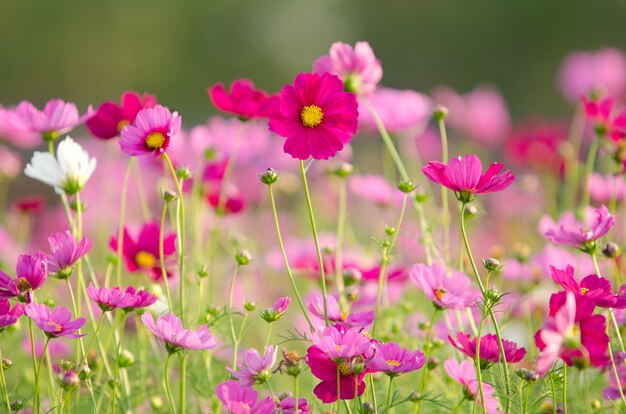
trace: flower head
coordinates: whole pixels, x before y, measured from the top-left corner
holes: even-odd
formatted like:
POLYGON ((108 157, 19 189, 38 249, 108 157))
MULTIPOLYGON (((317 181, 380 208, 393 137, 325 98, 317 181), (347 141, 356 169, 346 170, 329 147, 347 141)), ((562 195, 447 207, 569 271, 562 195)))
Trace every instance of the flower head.
POLYGON ((595 306, 606 308, 622 308, 626 307, 625 299, 621 296, 616 296, 612 293, 610 281, 596 274, 589 275, 582 279, 579 285, 574 276, 574 268, 568 264, 565 270, 559 269, 550 265, 551 275, 552 279, 562 287, 567 292, 572 292, 577 297, 584 296, 593 302, 595 306))
POLYGON ((333 360, 340 360, 348 358, 353 358, 362 355, 371 356, 375 350, 370 339, 363 334, 360 329, 346 327, 346 326, 337 325, 320 330, 313 333, 312 338, 314 345, 320 349, 329 358, 333 360))
POLYGON ((48 238, 51 253, 48 257, 48 270, 51 275, 61 279, 71 276, 73 265, 91 249, 91 240, 87 238, 83 238, 77 243, 70 231, 66 230, 65 232, 59 232, 54 234, 48 238))
POLYGON ((70 137, 68 136, 58 145, 56 157, 48 152, 42 152, 36 151, 33 155, 31 161, 26 167, 24 171, 25 175, 32 178, 54 187, 56 191, 60 193, 62 191, 69 195, 73 195, 82 190, 94 171, 96 166, 96 158, 90 158, 88 153, 77 143, 70 137))
POLYGON ((0 299, 0 332, 1 332, 8 327, 16 323, 19 318, 24 312, 24 306, 20 303, 16 303, 11 309, 11 305, 8 299, 0 299))
POLYGON ((369 369, 374 372, 383 372, 390 376, 396 376, 405 373, 417 370, 423 367, 426 361, 423 353, 420 350, 412 351, 402 348, 395 341, 383 344, 378 344, 374 356, 368 364, 369 369))
POLYGON ((593 216, 587 216, 584 224, 578 222, 574 220, 568 220, 559 224, 557 228, 550 228, 545 234, 548 239, 555 243, 572 246, 585 251, 594 251, 597 240, 605 236, 615 224, 615 217, 611 214, 606 206, 602 205, 595 210, 593 216))
POLYGON ((169 109, 161 105, 157 105, 152 108, 145 108, 138 112, 133 123, 124 127, 121 132, 120 148, 125 153, 131 156, 147 155, 151 154, 158 156, 166 152, 169 147, 171 138, 178 133, 181 125, 181 119, 177 112, 171 113, 169 109))
POLYGON ((246 351, 244 358, 244 363, 240 365, 237 371, 227 367, 228 371, 236 378, 240 380, 245 385, 261 384, 267 381, 271 375, 271 370, 276 361, 278 347, 272 346, 267 346, 264 354, 262 357, 257 350, 252 348, 246 351))
POLYGON ((164 316, 159 316, 155 324, 153 316, 147 312, 142 315, 141 319, 151 332, 164 342, 169 353, 174 353, 181 349, 198 350, 208 350, 216 348, 215 338, 209 330, 206 325, 202 325, 195 331, 184 329, 180 320, 174 314, 170 313, 164 316))
POLYGON ((344 83, 346 91, 351 92, 367 94, 372 93, 382 78, 383 73, 381 64, 374 54, 373 50, 367 42, 357 42, 354 47, 348 44, 340 42, 334 42, 330 49, 329 55, 323 55, 314 62, 313 67, 316 72, 321 74, 328 73, 339 76, 344 83))
POLYGON ((118 287, 108 288, 104 287, 100 288, 95 288, 91 282, 87 289, 87 294, 102 310, 104 312, 110 311, 114 309, 120 309, 132 307, 136 300, 118 287))
POLYGON ((464 202, 469 202, 478 194, 502 191, 512 184, 515 178, 509 169, 502 174, 496 175, 502 170, 503 165, 495 162, 491 164, 485 173, 482 173, 482 164, 477 155, 467 155, 450 159, 447 165, 437 161, 430 161, 422 170, 426 177, 433 182, 444 186, 454 191, 458 199, 464 202))
POLYGON ((296 408, 295 399, 294 397, 288 397, 280 400, 280 410, 285 414, 310 414, 310 408, 306 399, 304 398, 298 398, 298 412, 295 411, 296 408))
POLYGON ((61 135, 69 132, 74 128, 82 123, 92 115, 92 111, 91 105, 88 109, 87 113, 81 117, 75 104, 64 101, 60 99, 52 99, 46 103, 43 110, 39 110, 31 103, 27 101, 21 101, 13 111, 26 131, 40 134, 45 141, 53 141, 61 135))
POLYGON ((617 113, 613 113, 614 99, 609 97, 599 100, 590 100, 583 96, 582 101, 586 115, 588 119, 595 122, 595 133, 601 136, 607 136, 616 142, 626 137, 626 108, 621 110, 617 113))
POLYGON ((267 323, 272 323, 278 320, 287 310, 291 302, 291 298, 287 297, 279 297, 270 308, 268 308, 261 312, 261 316, 267 323))
POLYGON ((78 330, 83 327, 86 322, 84 318, 80 317, 72 321, 72 313, 65 307, 59 307, 51 310, 48 306, 42 304, 30 303, 25 308, 26 315, 50 338, 63 337, 76 338, 86 335, 77 333, 78 330))
POLYGON ((220 83, 214 85, 208 89, 208 93, 212 101, 216 108, 224 112, 233 114, 244 119, 261 118, 265 118, 278 111, 278 96, 268 96, 265 91, 255 89, 254 83, 250 80, 246 79, 235 80, 231 85, 230 94, 225 90, 224 86, 220 83))
MULTIPOLYGON (((452 357, 444 362, 444 367, 447 374, 453 379, 463 385, 466 394, 471 400, 476 400, 478 405, 482 405, 481 397, 478 388, 478 382, 474 365, 471 361, 465 360, 459 363, 452 357)), ((484 383, 482 385, 487 413, 492 414, 499 413, 497 400, 494 396, 494 390, 491 385, 484 383)))
POLYGON ((16 279, 12 278, 0 270, 0 298, 17 298, 22 302, 30 303, 32 299, 32 292, 37 289, 43 284, 47 277, 47 259, 44 253, 40 252, 33 255, 25 254, 18 257, 16 269, 16 279))
POLYGON ((273 400, 270 396, 259 401, 259 395, 252 387, 244 385, 239 381, 229 380, 216 386, 216 393, 221 402, 223 403, 227 413, 234 414, 274 414, 276 408, 273 400))
POLYGON ((321 75, 309 73, 301 73, 296 77, 293 85, 286 85, 282 90, 280 96, 280 113, 272 115, 269 122, 269 129, 282 137, 287 138, 283 148, 285 152, 298 159, 305 160, 311 157, 318 159, 327 159, 333 156, 345 146, 357 131, 358 123, 358 113, 355 95, 343 91, 343 84, 337 76, 326 74, 321 75))
MULTIPOLYGON (((480 337, 480 359, 482 365, 488 365, 491 363, 498 363, 501 359, 499 346, 497 336, 493 334, 488 334, 480 337)), ((452 345, 464 354, 472 358, 476 359, 477 338, 470 339, 470 335, 459 331, 456 336, 456 341, 448 334, 448 339, 452 345)), ((515 363, 522 360, 526 353, 526 348, 520 347, 514 342, 502 339, 504 349, 505 359, 507 363, 515 363)))
POLYGON ((144 308, 150 306, 156 302, 157 298, 156 296, 151 294, 147 291, 143 289, 136 290, 133 286, 129 286, 125 291, 126 295, 130 296, 132 299, 132 304, 124 308, 125 311, 129 312, 137 308, 144 308))
POLYGON ((437 307, 442 308, 462 309, 471 305, 478 299, 478 292, 471 288, 471 283, 468 277, 462 272, 455 272, 448 276, 444 267, 436 263, 429 266, 422 264, 418 264, 413 267, 410 274, 411 279, 437 307))
POLYGON ((134 91, 129 90, 122 94, 120 105, 113 101, 107 101, 102 103, 98 108, 93 116, 86 121, 86 125, 90 132, 97 138, 108 139, 118 136, 126 125, 132 124, 141 109, 154 107, 157 103, 156 97, 150 94, 141 95, 134 91))
MULTIPOLYGON (((375 315, 373 311, 353 312, 349 314, 342 312, 337 300, 334 296, 328 295, 326 297, 326 311, 329 321, 337 325, 362 328, 372 325, 375 315)), ((324 305, 323 296, 318 294, 313 294, 309 299, 307 305, 313 316, 317 317, 319 321, 325 321, 324 305)))

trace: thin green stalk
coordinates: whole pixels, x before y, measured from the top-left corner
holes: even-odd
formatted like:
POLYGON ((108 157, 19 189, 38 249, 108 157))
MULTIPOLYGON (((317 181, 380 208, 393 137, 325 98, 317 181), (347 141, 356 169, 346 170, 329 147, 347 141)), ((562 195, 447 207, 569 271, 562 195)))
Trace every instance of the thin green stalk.
POLYGON ((563 414, 567 414, 567 365, 563 363, 563 414))
POLYGON ((41 407, 40 408, 39 386, 39 382, 42 362, 47 350, 48 344, 51 338, 46 338, 46 339, 41 357, 39 359, 35 373, 35 403, 38 408, 34 411, 39 414, 41 407))
POLYGON ((179 414, 184 414, 186 409, 186 362, 187 354, 179 354, 180 371, 179 394, 179 414))
POLYGON ((173 402, 169 385, 168 372, 168 368, 170 359, 173 354, 172 353, 168 353, 168 355, 166 359, 164 370, 164 386, 167 398, 171 413, 176 413, 173 402))
POLYGON ((4 373, 4 369, 2 361, 3 361, 3 357, 0 349, 0 386, 2 393, 3 405, 7 414, 11 412, 9 400, 8 393, 6 385, 6 381, 4 373))
POLYGON ((164 249, 164 244, 165 222, 167 215, 167 211, 168 203, 167 200, 164 204, 162 212, 160 224, 159 239, 159 260, 161 271, 162 278, 164 283, 168 305, 171 313, 174 309, 169 286, 169 283, 167 275, 167 271, 165 266, 164 249))
POLYGON ((87 347, 84 351, 83 361, 83 365, 85 363, 87 359, 87 355, 92 345, 98 334, 100 327, 105 315, 105 312, 102 312, 92 338, 89 343, 87 347))
POLYGON ((339 305, 345 305, 344 291, 345 287, 343 269, 343 242, 345 229, 347 200, 347 185, 345 177, 339 177, 338 202, 338 212, 335 255, 335 277, 339 298, 339 305))
POLYGON ((236 265, 232 275, 229 291, 229 300, 228 304, 229 314, 229 324, 231 333, 231 337, 233 344, 233 356, 232 369, 237 370, 237 362, 238 340, 235 331, 233 319, 233 296, 235 281, 239 269, 239 265, 236 265))
POLYGON ((552 396, 552 412, 553 414, 557 414, 557 400, 556 389, 553 376, 552 375, 552 369, 548 374, 550 379, 552 396))
POLYGON ((295 401, 294 414, 299 414, 299 392, 298 375, 294 376, 294 395, 295 401))
POLYGON ((326 326, 329 326, 329 319, 328 319, 326 282, 325 277, 324 265, 318 238, 318 236, 309 189, 306 177, 306 172, 304 162, 300 159, 300 168, 302 181, 305 194, 309 217, 314 240, 315 244, 318 263, 322 287, 323 303, 325 322, 326 326))
POLYGON ((487 414, 486 407, 486 402, 484 396, 483 384, 482 379, 482 371, 480 361, 480 345, 482 332, 486 315, 483 313, 480 321, 477 335, 476 340, 476 353, 475 362, 477 379, 479 394, 481 401, 481 406, 483 414, 487 414))
MULTIPOLYGON (((271 331, 273 323, 268 323, 268 329, 265 344, 264 350, 265 349, 268 347, 271 335, 271 331)), ((234 367, 233 369, 235 369, 234 367)))
POLYGON ((371 391, 372 395, 372 398, 374 409, 375 414, 378 414, 378 407, 376 394, 374 381, 373 376, 372 374, 369 374, 370 386, 371 391))
MULTIPOLYGON (((33 367, 33 371, 36 378, 37 378, 37 360, 35 350, 35 343, 33 327, 32 319, 28 317, 29 325, 29 329, 31 349, 31 354, 33 367)), ((39 412, 38 400, 39 398, 38 392, 38 388, 36 385, 34 393, 33 411, 38 414, 39 412)))
MULTIPOLYGON (((440 310, 436 307, 430 320, 429 325, 426 341, 425 350, 425 360, 424 371, 420 382, 419 391, 419 396, 422 397, 424 393, 426 383, 429 373, 428 363, 432 346, 431 342, 433 330, 433 326, 440 310)), ((417 402, 415 407, 415 411, 419 412, 421 408, 421 400, 417 402)))
POLYGON ((311 331, 313 329, 313 325, 304 306, 299 292, 292 273, 286 253, 283 242, 280 229, 277 212, 275 201, 273 193, 273 188, 271 183, 268 186, 275 227, 279 245, 288 276, 302 312, 309 325, 311 331))
POLYGON ((391 393, 393 380, 393 376, 389 376, 389 383, 387 393, 387 398, 386 405, 385 414, 388 414, 390 409, 391 403, 391 393))
POLYGON ((117 380, 119 373, 119 360, 122 341, 124 330, 125 323, 127 314, 123 313, 121 318, 120 327, 121 327, 117 346, 116 353, 114 374, 113 379, 112 395, 111 414, 115 413, 115 408, 117 393, 117 380))
MULTIPOLYGON (((450 265, 450 218, 448 202, 448 193, 445 187, 441 185, 442 209, 442 218, 444 229, 444 256, 446 265, 450 265)), ((448 148, 447 135, 445 125, 445 121, 442 116, 438 119, 442 148, 442 162, 447 165, 448 159, 448 148)))
POLYGON ((123 260, 123 256, 124 230, 125 222, 126 202, 128 189, 128 185, 130 173, 135 162, 135 157, 131 157, 129 161, 124 175, 121 192, 121 200, 119 222, 118 226, 117 247, 117 260, 116 275, 117 285, 121 285, 121 280, 123 260))
POLYGON ((612 349, 610 341, 609 340, 608 347, 608 352, 610 360, 613 373, 614 376, 616 381, 617 387, 619 391, 620 397, 622 401, 623 406, 626 407, 626 398, 625 398, 622 386, 615 361, 614 358, 612 349))
MULTIPOLYGON (((585 166, 585 174, 582 181, 583 187, 583 194, 581 199, 581 203, 580 207, 582 209, 589 205, 590 199, 590 188, 588 181, 594 169, 595 161, 599 146, 600 138, 599 136, 595 136, 593 140, 589 149, 588 155, 585 166)), ((580 212, 582 215, 582 210, 580 212)))

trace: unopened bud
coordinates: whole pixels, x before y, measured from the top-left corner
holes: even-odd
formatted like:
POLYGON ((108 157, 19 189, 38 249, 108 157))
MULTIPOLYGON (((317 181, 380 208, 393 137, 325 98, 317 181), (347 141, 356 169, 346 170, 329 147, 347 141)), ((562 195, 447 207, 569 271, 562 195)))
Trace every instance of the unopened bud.
POLYGON ((10 402, 10 407, 12 411, 18 412, 23 408, 25 403, 24 400, 15 400, 10 402))
POLYGON ((61 383, 62 387, 66 390, 70 390, 76 387, 80 382, 80 380, 78 374, 73 370, 69 370, 64 373, 61 383))
POLYGON ((246 250, 239 250, 235 255, 235 259, 238 265, 241 266, 245 266, 249 264, 252 260, 252 257, 250 253, 246 250))
POLYGON ((88 365, 84 364, 83 366, 82 364, 78 372, 79 378, 82 380, 86 380, 90 378, 92 374, 92 372, 88 365))
POLYGON ((438 365, 439 365, 440 361, 437 357, 429 357, 427 364, 428 369, 431 370, 435 369, 438 365))
POLYGON ((591 408, 595 410, 599 410, 602 406, 602 403, 596 398, 594 398, 591 402, 591 408))
POLYGON ((613 242, 608 242, 603 246, 602 250, 602 254, 608 258, 616 258, 620 253, 620 246, 613 242))
POLYGON ((192 175, 189 169, 185 167, 181 167, 177 169, 176 174, 179 179, 184 180, 190 179, 192 176, 192 175))
POLYGON ((124 368, 130 367, 131 366, 135 364, 135 358, 133 354, 129 351, 125 349, 122 349, 119 355, 118 361, 119 367, 124 368))
POLYGON ((162 408, 164 403, 161 397, 157 396, 152 396, 150 399, 150 404, 151 408, 155 411, 158 411, 162 408))
POLYGON ((344 277, 344 281, 347 286, 353 285, 361 281, 362 277, 362 273, 359 269, 351 267, 344 269, 343 275, 344 277))
POLYGON ((388 236, 392 236, 396 234, 397 231, 395 227, 391 226, 385 226, 385 232, 388 236))
POLYGON ((483 259, 483 264, 486 270, 491 271, 496 271, 502 268, 501 264, 497 259, 493 258, 486 258, 488 259, 483 259))
POLYGON ((449 111, 448 110, 445 106, 439 104, 435 106, 433 113, 433 117, 437 120, 441 120, 446 119, 447 116, 449 111))
POLYGON ((13 366, 13 362, 10 359, 6 358, 2 360, 2 366, 5 370, 9 369, 13 366))
POLYGON ((60 360, 59 366, 65 371, 67 371, 73 368, 74 366, 74 362, 69 361, 62 359, 60 360))
POLYGON ((209 275, 209 271, 207 266, 203 265, 199 267, 196 273, 199 276, 197 277, 203 278, 207 277, 209 275))
POLYGON ((354 169, 353 165, 348 163, 343 163, 333 171, 334 174, 342 178, 345 178, 349 176, 353 173, 354 169))
POLYGON ((43 303, 47 306, 51 308, 54 307, 56 302, 51 298, 46 298, 43 303))
POLYGON ((177 194, 174 192, 170 190, 166 189, 161 189, 161 198, 167 203, 174 201, 177 197, 177 194))
POLYGON ((259 180, 263 183, 267 185, 270 185, 276 182, 278 177, 277 173, 274 169, 270 168, 268 168, 262 173, 258 175, 259 180))
POLYGON ((415 185, 412 181, 408 180, 402 180, 397 184, 397 188, 404 193, 410 193, 415 190, 416 186, 415 185))
POLYGON ((473 205, 471 204, 467 204, 465 210, 465 216, 468 218, 476 216, 476 215, 478 212, 477 208, 473 205))
POLYGON ((420 192, 416 194, 415 195, 414 197, 417 203, 424 204, 428 199, 428 197, 426 193, 424 192, 420 192))
POLYGON ((255 310, 256 309, 256 305, 254 302, 246 301, 244 303, 244 307, 246 311, 251 312, 255 310))
POLYGON ((346 299, 351 302, 354 302, 358 300, 360 296, 359 293, 359 291, 355 288, 351 288, 353 287, 346 289, 346 299))
POLYGON ((370 403, 368 402, 366 402, 362 404, 361 414, 374 414, 375 412, 374 406, 370 403))
POLYGON ((518 377, 525 381, 530 382, 535 382, 539 380, 540 378, 540 374, 535 371, 528 369, 522 368, 515 371, 518 377))

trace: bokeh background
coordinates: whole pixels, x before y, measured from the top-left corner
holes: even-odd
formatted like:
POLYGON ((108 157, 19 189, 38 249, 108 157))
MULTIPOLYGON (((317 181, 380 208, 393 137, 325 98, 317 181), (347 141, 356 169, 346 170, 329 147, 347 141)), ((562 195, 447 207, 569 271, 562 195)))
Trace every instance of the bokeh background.
POLYGON ((186 125, 202 122, 214 111, 205 89, 216 82, 248 77, 268 91, 278 90, 299 72, 310 70, 312 61, 327 52, 332 42, 367 40, 383 63, 384 85, 427 92, 435 86, 444 84, 464 92, 483 82, 492 83, 500 89, 514 118, 520 119, 536 113, 551 117, 569 114, 570 108, 558 92, 555 79, 559 65, 568 53, 577 49, 594 50, 602 46, 626 47, 626 2, 618 0, 596 2, 585 0, 468 1, 376 0, 347 1, 343 0, 185 0, 112 0, 104 2, 65 0, 61 2, 1 0, 0 10, 0 102, 7 106, 27 98, 39 106, 54 96, 78 103, 82 109, 106 99, 116 99, 128 88, 155 93, 161 102, 180 111, 186 125))

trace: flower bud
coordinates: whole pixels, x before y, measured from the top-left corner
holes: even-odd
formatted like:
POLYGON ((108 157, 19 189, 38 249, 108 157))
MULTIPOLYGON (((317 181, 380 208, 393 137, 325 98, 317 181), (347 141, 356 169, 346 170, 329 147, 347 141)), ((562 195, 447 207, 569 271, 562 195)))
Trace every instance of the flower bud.
POLYGON ((516 372, 517 376, 523 380, 529 382, 535 382, 539 380, 540 379, 540 375, 535 371, 529 369, 521 368, 522 369, 517 369, 516 372))
POLYGON ((390 247, 391 246, 391 242, 387 239, 385 239, 380 242, 380 246, 382 249, 386 249, 390 247))
POLYGON ((610 258, 616 258, 620 253, 620 246, 613 242, 609 242, 604 245, 602 249, 602 253, 605 257, 610 258))
POLYGON ((256 303, 252 302, 246 300, 244 303, 244 307, 246 311, 251 312, 255 310, 256 308, 256 303))
POLYGON ((358 289, 354 288, 350 288, 346 290, 346 299, 351 302, 354 302, 358 300, 360 296, 359 293, 358 289))
POLYGON ((84 364, 80 366, 78 373, 80 379, 82 380, 86 380, 90 378, 92 374, 92 370, 90 369, 88 365, 84 364))
POLYGON ((119 384, 119 381, 114 380, 113 378, 109 378, 107 381, 107 385, 112 389, 115 387, 116 389, 119 384))
POLYGON ((596 398, 594 398, 591 402, 591 408, 595 410, 600 410, 598 409, 602 408, 602 403, 596 398))
POLYGON ((447 118, 449 112, 447 108, 447 107, 444 106, 439 104, 435 106, 433 113, 433 117, 437 120, 443 120, 447 118))
POLYGON ((177 198, 177 194, 174 192, 170 190, 166 189, 161 189, 161 198, 167 203, 169 203, 173 201, 177 198))
POLYGON ((401 180, 397 185, 397 187, 401 192, 406 193, 410 193, 415 190, 416 186, 415 185, 412 181, 408 180, 401 180))
POLYGON ((283 367, 286 373, 291 376, 296 377, 300 374, 302 370, 302 366, 301 361, 303 358, 298 355, 297 351, 296 351, 286 352, 284 348, 282 351, 283 357, 283 361, 281 361, 281 373, 283 367))
POLYGON ((189 169, 185 167, 179 167, 176 172, 177 177, 182 180, 186 180, 191 178, 193 176, 192 175, 189 169))
POLYGON ((79 376, 78 375, 74 370, 70 369, 64 373, 63 377, 61 381, 61 386, 66 390, 70 390, 76 387, 80 382, 79 376))
MULTIPOLYGON (((79 205, 77 202, 78 201, 74 199, 70 204, 71 209, 76 212, 80 211, 82 212, 84 212, 86 209, 86 205, 84 201, 81 201, 79 205)), ((69 193, 70 195, 75 194, 81 190, 78 190, 71 194, 69 193)))
POLYGON ((430 370, 432 370, 436 368, 439 364, 440 362, 438 358, 436 357, 429 357, 427 364, 427 368, 430 370))
POLYGON ((55 306, 55 302, 54 299, 48 297, 48 298, 45 299, 43 303, 47 306, 51 308, 55 306))
POLYGON ((158 411, 163 407, 164 403, 161 397, 157 396, 152 396, 150 399, 150 404, 151 408, 155 411, 158 411))
POLYGON ((337 176, 343 178, 345 178, 349 176, 353 173, 354 169, 353 165, 348 163, 343 163, 332 172, 337 176))
POLYGON ((466 218, 470 218, 476 216, 478 212, 478 210, 475 206, 471 204, 467 204, 465 210, 465 214, 466 218))
POLYGON ((209 275, 209 271, 207 266, 203 265, 201 266, 200 266, 196 272, 197 276, 201 278, 204 278, 208 276, 209 275))
POLYGON ((274 303, 271 307, 266 309, 260 313, 261 318, 267 322, 272 323, 278 320, 287 310, 292 300, 288 297, 279 297, 274 303))
POLYGON ((496 271, 500 270, 503 266, 501 264, 497 259, 493 258, 486 258, 488 259, 483 259, 483 265, 487 271, 496 271))
POLYGON ((421 400, 422 400, 423 397, 417 392, 414 392, 409 395, 408 400, 412 402, 417 402, 421 400))
POLYGON ((293 396, 293 394, 292 393, 288 391, 285 391, 280 393, 275 397, 277 397, 279 401, 281 401, 288 398, 292 398, 293 396))
POLYGON ((118 257, 116 253, 108 253, 106 257, 107 261, 110 265, 114 267, 117 265, 118 261, 118 257))
POLYGON ((235 259, 236 261, 239 266, 245 266, 249 264, 252 260, 252 257, 248 250, 239 250, 235 255, 235 259))
POLYGON ((363 414, 374 414, 375 412, 374 406, 370 403, 368 402, 366 402, 362 404, 362 408, 360 412, 363 414))
POLYGON ((389 236, 391 236, 395 235, 397 231, 395 227, 386 225, 388 226, 385 226, 385 233, 389 236))
POLYGON ((120 368, 127 368, 135 364, 135 358, 133 354, 129 351, 125 349, 121 350, 117 363, 118 362, 120 368))
POLYGON ((274 169, 270 168, 269 168, 264 171, 264 172, 259 174, 258 177, 259 179, 263 184, 270 185, 276 182, 278 177, 277 173, 274 169))
POLYGON ((24 406, 25 402, 24 400, 15 400, 10 402, 10 406, 11 410, 15 411, 16 413, 20 411, 24 406))
POLYGON ((361 281, 362 277, 362 273, 359 269, 351 267, 344 269, 343 273, 344 281, 347 286, 353 285, 361 281))
POLYGON ((11 368, 13 366, 13 362, 10 359, 6 358, 2 360, 2 365, 3 369, 7 370, 11 368))
POLYGON ((65 371, 67 371, 73 368, 74 366, 74 362, 61 359, 59 366, 65 371))
POLYGON ((425 204, 428 199, 428 197, 426 193, 424 192, 420 192, 416 194, 415 193, 414 199, 415 197, 415 201, 421 204, 425 204))

